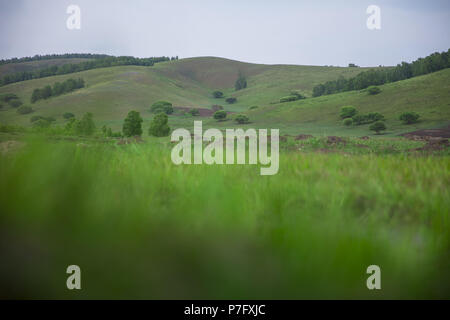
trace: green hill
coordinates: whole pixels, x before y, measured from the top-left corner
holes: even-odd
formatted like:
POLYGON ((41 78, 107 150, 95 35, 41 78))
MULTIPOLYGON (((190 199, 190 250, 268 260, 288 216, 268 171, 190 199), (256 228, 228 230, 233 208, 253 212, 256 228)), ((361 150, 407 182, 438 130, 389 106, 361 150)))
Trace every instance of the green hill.
MULTIPOLYGON (((140 111, 146 121, 153 115, 149 112, 150 105, 157 100, 167 100, 172 102, 175 106, 209 108, 214 104, 223 105, 227 111, 248 113, 255 127, 280 128, 283 133, 300 133, 356 135, 369 133, 367 126, 344 128, 338 115, 341 107, 345 105, 353 105, 363 112, 380 112, 386 116, 390 134, 395 134, 413 129, 444 124, 446 119, 450 119, 449 108, 450 69, 435 73, 382 86, 383 93, 375 96, 368 96, 366 92, 349 92, 280 104, 279 99, 296 89, 310 98, 313 87, 319 83, 336 79, 341 75, 348 77, 354 76, 367 68, 354 68, 284 65, 268 65, 245 63, 216 57, 200 57, 160 63, 152 67, 126 66, 96 69, 77 73, 32 80, 11 84, 0 88, 0 93, 16 93, 28 106, 33 89, 67 79, 82 77, 86 83, 86 88, 68 94, 39 101, 31 106, 36 111, 31 115, 54 116, 58 123, 63 123, 62 114, 66 112, 72 112, 78 117, 88 111, 93 113, 98 125, 107 124, 116 129, 120 128, 124 117, 131 109, 140 111), (399 111, 419 111, 423 121, 414 126, 404 126, 397 120, 399 111), (240 72, 247 77, 248 88, 235 92, 234 83, 240 72), (214 99, 211 93, 215 90, 222 90, 226 97, 237 97, 238 103, 230 105, 223 99, 214 99), (260 106, 254 111, 248 112, 249 106, 260 106)), ((0 112, 0 122, 30 126, 29 115, 19 115, 14 108, 4 107, 0 112)), ((172 127, 192 125, 193 117, 175 115, 170 117, 172 127)), ((233 127, 234 123, 230 121, 218 123, 209 118, 198 118, 205 121, 205 126, 233 127)))

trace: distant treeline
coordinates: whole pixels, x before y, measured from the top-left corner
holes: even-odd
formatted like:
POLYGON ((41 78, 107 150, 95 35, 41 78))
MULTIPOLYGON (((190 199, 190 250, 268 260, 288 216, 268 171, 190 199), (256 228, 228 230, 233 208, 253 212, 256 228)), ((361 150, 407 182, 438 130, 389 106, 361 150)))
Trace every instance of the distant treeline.
POLYGON ((82 88, 85 86, 84 80, 80 78, 78 79, 74 79, 70 78, 61 83, 59 82, 54 83, 53 88, 49 85, 42 88, 35 89, 32 94, 31 100, 32 104, 39 100, 43 99, 47 99, 53 96, 57 96, 74 91, 74 90, 82 88))
POLYGON ((315 86, 313 90, 313 97, 332 94, 340 92, 355 90, 361 90, 373 85, 382 85, 386 83, 394 82, 438 71, 450 67, 450 49, 446 52, 438 53, 438 52, 431 54, 425 58, 421 58, 411 63, 402 62, 394 68, 384 69, 372 69, 368 71, 365 71, 352 78, 346 79, 342 75, 339 79, 315 86))
MULTIPOLYGON (((88 56, 89 54, 84 55, 80 53, 76 58, 81 58, 98 57, 91 60, 82 62, 75 64, 66 64, 58 66, 54 66, 30 72, 27 71, 6 75, 0 80, 0 86, 3 86, 12 83, 28 80, 58 75, 68 74, 92 69, 116 66, 130 65, 143 66, 152 66, 156 63, 166 61, 175 60, 179 57, 161 57, 139 58, 124 56, 119 57, 95 55, 88 56)), ((66 58, 74 56, 71 55, 60 55, 58 57, 62 58, 62 56, 66 58)))
POLYGON ((104 54, 99 54, 79 53, 72 53, 68 54, 62 54, 40 55, 36 55, 32 57, 28 57, 5 59, 0 60, 0 65, 2 65, 12 63, 18 63, 36 61, 46 60, 61 59, 80 58, 93 59, 97 59, 101 58, 112 57, 111 56, 104 54))

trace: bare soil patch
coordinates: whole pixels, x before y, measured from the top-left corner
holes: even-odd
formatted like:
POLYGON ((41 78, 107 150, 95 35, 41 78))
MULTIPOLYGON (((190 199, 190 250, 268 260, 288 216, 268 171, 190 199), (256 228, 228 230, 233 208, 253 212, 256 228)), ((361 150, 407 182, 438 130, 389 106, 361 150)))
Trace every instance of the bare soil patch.
POLYGON ((425 129, 411 132, 400 135, 412 140, 419 141, 429 141, 431 137, 432 138, 450 138, 450 125, 446 127, 438 129, 425 129))

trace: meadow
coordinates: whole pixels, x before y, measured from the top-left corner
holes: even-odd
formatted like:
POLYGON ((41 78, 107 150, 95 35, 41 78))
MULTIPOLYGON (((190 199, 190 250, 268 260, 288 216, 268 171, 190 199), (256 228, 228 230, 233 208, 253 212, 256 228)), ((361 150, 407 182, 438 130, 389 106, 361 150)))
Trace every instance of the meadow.
MULTIPOLYGON (((352 138, 346 146, 327 153, 321 152, 325 140, 316 137, 309 142, 290 140, 282 144, 279 173, 274 176, 260 176, 258 167, 249 165, 212 166, 202 165, 175 166, 170 159, 171 144, 167 139, 146 138, 144 143, 118 146, 114 141, 91 139, 73 139, 23 134, 19 140, 24 144, 0 156, 1 256, 0 278, 2 283, 1 298, 106 298, 203 299, 396 298, 449 298, 450 235, 449 206, 450 163, 448 154, 428 154, 406 151, 424 143, 402 139, 382 139, 363 141, 369 148, 354 147, 360 142, 352 138), (65 269, 72 264, 80 265, 82 272, 82 290, 74 292, 65 288, 65 269), (366 268, 373 264, 380 265, 382 273, 382 290, 369 291, 366 287, 366 268)), ((18 135, 2 134, 2 140, 7 142, 18 135)))

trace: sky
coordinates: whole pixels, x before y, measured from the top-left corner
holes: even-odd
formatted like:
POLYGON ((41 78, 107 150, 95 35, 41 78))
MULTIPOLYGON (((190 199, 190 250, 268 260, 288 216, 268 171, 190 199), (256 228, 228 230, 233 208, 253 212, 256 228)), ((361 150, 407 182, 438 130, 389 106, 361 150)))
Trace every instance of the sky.
POLYGON ((437 51, 447 51, 450 47, 450 0, 340 0, 303 1, 299 0, 72 0, 0 0, 0 59, 56 53, 99 53, 140 57, 163 56, 178 56, 182 58, 204 56, 216 56, 247 62, 273 64, 322 65, 347 66, 350 62, 362 66, 395 65, 403 61, 409 62, 437 51), (66 13, 69 5, 77 5, 80 9, 80 29, 69 30, 66 23, 70 15, 66 13), (366 11, 371 4, 380 7, 380 29, 369 30, 366 23, 370 15, 366 11))

